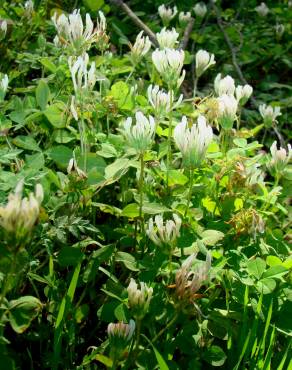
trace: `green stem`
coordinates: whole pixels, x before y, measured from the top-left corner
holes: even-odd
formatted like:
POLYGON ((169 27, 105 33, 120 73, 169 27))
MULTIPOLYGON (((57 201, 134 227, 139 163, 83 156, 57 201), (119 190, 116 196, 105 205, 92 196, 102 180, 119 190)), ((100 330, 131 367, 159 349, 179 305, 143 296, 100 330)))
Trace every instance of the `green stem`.
POLYGON ((144 175, 144 169, 145 165, 144 160, 144 153, 141 153, 140 158, 140 169, 139 188, 140 197, 139 208, 139 219, 141 223, 141 229, 144 233, 144 228, 143 209, 143 197, 144 175))
POLYGON ((141 320, 139 319, 136 320, 137 326, 136 324, 137 329, 136 334, 136 342, 135 349, 136 355, 139 349, 140 336, 141 332, 141 320))
POLYGON ((177 319, 178 318, 178 314, 176 313, 174 317, 167 323, 165 327, 162 328, 159 332, 154 338, 152 341, 153 344, 165 331, 166 331, 170 328, 177 319))
POLYGON ((184 219, 186 219, 186 218, 190 204, 191 200, 192 192, 194 177, 194 171, 192 168, 190 171, 189 189, 189 191, 187 200, 187 204, 184 215, 184 219))
POLYGON ((167 158, 167 170, 166 177, 167 191, 169 194, 169 175, 171 160, 171 141, 172 123, 172 115, 173 101, 173 97, 174 93, 173 90, 170 90, 170 105, 169 120, 168 133, 168 137, 167 144, 168 142, 167 158))

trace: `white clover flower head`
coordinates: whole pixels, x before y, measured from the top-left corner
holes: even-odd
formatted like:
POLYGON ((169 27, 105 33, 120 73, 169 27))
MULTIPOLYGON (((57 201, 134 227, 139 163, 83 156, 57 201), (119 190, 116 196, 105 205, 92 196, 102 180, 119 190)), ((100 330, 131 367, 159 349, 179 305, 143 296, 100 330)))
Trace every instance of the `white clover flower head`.
POLYGON ((197 120, 197 124, 195 124, 189 129, 188 124, 186 117, 184 115, 180 123, 178 123, 174 130, 173 135, 175 143, 178 148, 181 152, 184 165, 189 168, 194 168, 200 166, 204 159, 207 149, 213 138, 213 132, 211 126, 207 125, 207 122, 204 116, 200 115, 197 120))
POLYGON ((6 74, 2 75, 0 72, 0 102, 4 100, 8 87, 9 82, 8 75, 6 74))
POLYGON ((178 11, 177 12, 177 8, 175 5, 173 9, 169 7, 168 8, 163 4, 159 6, 158 9, 159 16, 160 16, 164 25, 167 26, 170 22, 176 15, 178 11))
POLYGON ((7 32, 7 21, 5 20, 1 20, 0 23, 0 28, 2 35, 0 35, 0 37, 4 38, 7 32))
POLYGON ((154 140, 155 130, 156 128, 154 118, 150 115, 148 119, 144 116, 142 112, 136 112, 135 119, 136 117, 136 123, 137 124, 133 125, 131 117, 128 117, 126 121, 124 122, 122 130, 121 130, 127 142, 128 146, 133 148, 138 152, 136 153, 142 154, 148 149, 152 146, 154 140))
POLYGON ((87 53, 82 54, 84 55, 78 57, 77 60, 71 56, 68 59, 68 63, 71 74, 74 90, 76 94, 80 94, 93 89, 97 78, 96 73, 95 62, 91 63, 89 70, 87 70, 88 65, 89 61, 89 57, 87 53))
POLYGON ((191 19, 191 12, 180 12, 179 15, 179 22, 181 26, 186 26, 189 22, 191 19))
POLYGON ((266 17, 269 12, 269 8, 267 6, 264 2, 261 2, 261 4, 259 6, 255 7, 255 11, 262 17, 266 17))
POLYGON ((270 149, 271 155, 271 159, 269 163, 268 162, 268 167, 272 169, 277 173, 281 174, 290 160, 292 156, 292 149, 290 144, 288 144, 288 150, 284 149, 285 148, 280 147, 280 149, 277 149, 277 143, 278 142, 274 141, 270 149))
POLYGON ((234 95, 235 89, 235 84, 234 80, 231 76, 227 75, 226 77, 222 78, 220 72, 216 77, 214 81, 214 86, 215 92, 220 98, 220 96, 225 94, 230 95, 234 95))
POLYGON ((150 303, 153 293, 153 289, 152 287, 148 287, 146 283, 142 282, 140 282, 140 289, 138 289, 138 286, 135 280, 131 278, 129 285, 127 289, 128 295, 128 302, 131 310, 132 310, 134 318, 138 320, 144 318, 144 317, 148 311, 150 303))
POLYGON ((193 9, 196 16, 202 18, 205 16, 207 12, 207 8, 205 4, 201 2, 200 2, 196 4, 193 9))
POLYGON ((270 126, 274 123, 277 122, 276 118, 281 115, 280 109, 281 108, 277 106, 273 108, 272 106, 264 104, 263 104, 259 106, 259 110, 260 114, 262 117, 266 126, 270 126))
POLYGON ((131 51, 131 59, 134 65, 140 62, 141 59, 147 54, 151 47, 151 43, 148 36, 143 36, 143 31, 141 31, 137 36, 136 40, 133 46, 130 45, 131 51))
POLYGON ((175 28, 170 29, 172 30, 167 30, 165 27, 158 33, 156 33, 156 37, 159 45, 161 49, 168 48, 173 49, 178 42, 177 40, 179 36, 179 33, 176 32, 175 28))
POLYGON ((235 90, 235 95, 238 103, 242 105, 244 105, 250 97, 252 95, 253 89, 249 84, 243 85, 245 86, 238 85, 235 90))
POLYGON ((274 26, 276 34, 279 38, 281 38, 285 31, 285 26, 282 24, 278 24, 274 26))
POLYGON ((211 54, 204 50, 199 50, 196 54, 195 58, 196 64, 196 76, 199 77, 210 67, 216 63, 215 61, 214 54, 211 54))
POLYGON ((163 50, 156 49, 152 54, 152 60, 157 70, 161 75, 162 79, 166 82, 171 89, 175 87, 180 87, 184 79, 185 75, 185 70, 182 71, 184 60, 185 55, 183 50, 178 50, 166 48, 163 50))
POLYGON ((173 213, 173 220, 168 220, 164 222, 162 215, 156 215, 154 219, 152 218, 149 219, 146 231, 146 233, 151 240, 158 246, 163 247, 167 246, 173 249, 176 245, 177 239, 180 235, 180 230, 182 221, 181 221, 180 217, 173 213))
POLYGON ((128 324, 122 322, 116 323, 110 323, 107 328, 107 332, 111 343, 119 347, 121 347, 125 346, 129 343, 133 336, 135 329, 135 324, 134 320, 130 320, 128 324))
POLYGON ((232 128, 233 124, 236 119, 236 114, 238 106, 238 102, 233 95, 222 94, 218 99, 217 97, 219 110, 218 115, 219 122, 223 129, 228 130, 232 128))
POLYGON ((70 159, 68 164, 67 171, 68 175, 75 174, 80 179, 86 179, 87 177, 87 176, 84 171, 81 170, 78 166, 77 162, 74 157, 70 159))
POLYGON ((176 102, 174 102, 174 98, 172 90, 167 93, 161 90, 159 90, 159 86, 157 85, 154 86, 150 85, 147 90, 148 100, 155 112, 155 116, 161 118, 165 117, 171 110, 172 106, 172 110, 176 109, 181 103, 183 99, 183 95, 181 94, 176 102))
POLYGON ((23 188, 24 182, 22 179, 17 185, 14 193, 10 193, 8 197, 8 204, 4 207, 0 207, 0 226, 4 228, 6 232, 12 235, 17 239, 21 239, 26 237, 31 231, 37 220, 39 216, 40 209, 40 205, 43 200, 43 189, 41 185, 37 184, 35 189, 35 193, 30 193, 28 198, 22 198, 23 188))
POLYGON ((175 279, 176 293, 178 299, 187 302, 192 302, 196 293, 200 288, 204 282, 208 279, 211 266, 211 254, 207 251, 206 260, 202 261, 193 268, 193 265, 196 260, 196 254, 192 254, 182 263, 181 268, 177 270, 175 279))

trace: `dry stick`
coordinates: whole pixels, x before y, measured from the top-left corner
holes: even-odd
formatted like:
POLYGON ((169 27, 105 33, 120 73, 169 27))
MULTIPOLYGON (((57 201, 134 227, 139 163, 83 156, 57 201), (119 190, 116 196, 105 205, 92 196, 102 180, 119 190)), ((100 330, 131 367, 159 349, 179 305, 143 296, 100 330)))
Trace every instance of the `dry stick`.
MULTIPOLYGON (((215 10, 217 21, 218 27, 219 27, 230 50, 232 58, 232 62, 235 69, 240 80, 243 84, 248 84, 237 61, 236 49, 234 47, 224 28, 219 10, 216 5, 212 2, 213 9, 215 10)), ((285 144, 285 142, 282 136, 276 127, 274 125, 273 129, 281 144, 283 147, 285 144)), ((255 107, 258 107, 258 103, 254 97, 250 98, 255 107)))
POLYGON ((195 19, 191 17, 191 18, 185 30, 184 35, 179 47, 180 49, 185 50, 187 46, 191 33, 192 32, 195 21, 195 19))
POLYGON ((159 45, 157 39, 155 35, 148 26, 144 24, 138 16, 121 0, 110 0, 110 2, 119 7, 132 19, 132 21, 148 35, 152 43, 157 47, 159 47, 159 45))

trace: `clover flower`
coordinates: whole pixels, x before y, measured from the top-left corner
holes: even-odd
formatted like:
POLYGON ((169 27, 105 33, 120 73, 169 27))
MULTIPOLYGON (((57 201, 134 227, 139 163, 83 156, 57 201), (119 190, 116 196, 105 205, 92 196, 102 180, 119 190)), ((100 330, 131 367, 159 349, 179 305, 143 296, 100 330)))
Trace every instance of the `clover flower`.
POLYGON ((234 97, 233 95, 222 94, 217 100, 218 100, 219 113, 218 111, 218 118, 219 122, 223 129, 229 130, 233 127, 233 123, 236 119, 236 114, 238 106, 238 102, 234 97))
POLYGON ((288 144, 288 146, 287 150, 281 147, 279 148, 281 149, 277 149, 277 143, 278 142, 274 141, 270 149, 271 155, 272 156, 270 162, 268 163, 268 167, 274 170, 275 170, 276 173, 281 174, 290 160, 292 156, 292 149, 290 144, 288 144))
POLYGON ((35 188, 35 193, 30 193, 28 198, 22 198, 23 188, 24 182, 22 179, 17 185, 14 193, 10 193, 8 197, 8 204, 4 207, 0 207, 0 224, 7 233, 13 235, 17 240, 21 240, 27 236, 31 231, 37 220, 39 216, 40 209, 40 205, 43 199, 43 189, 41 185, 37 184, 35 188))
POLYGON ((4 39, 6 35, 7 31, 7 21, 5 20, 0 20, 0 40, 4 39))
POLYGON ((4 100, 8 86, 9 82, 8 75, 6 74, 2 75, 0 72, 0 102, 4 100))
POLYGON ((163 117, 170 112, 171 108, 173 110, 177 108, 181 103, 183 99, 183 95, 181 94, 176 102, 174 102, 174 98, 172 90, 167 93, 163 91, 159 90, 159 86, 157 85, 154 86, 150 85, 147 90, 148 98, 149 103, 151 104, 155 112, 155 115, 160 118, 163 117))
POLYGON ((127 141, 128 145, 136 150, 139 154, 143 154, 146 150, 150 148, 153 143, 154 139, 155 131, 155 123, 154 118, 150 115, 148 120, 145 115, 141 112, 137 112, 135 116, 136 120, 136 124, 134 126, 132 123, 132 118, 128 117, 126 121, 124 122, 122 132, 127 141))
POLYGON ((205 4, 203 3, 197 3, 194 7, 193 9, 196 16, 201 17, 199 18, 203 18, 207 12, 207 8, 205 4))
POLYGON ((156 33, 156 37, 159 45, 161 49, 168 48, 173 49, 178 42, 177 40, 179 36, 179 33, 176 32, 175 28, 172 28, 172 30, 168 30, 164 27, 159 33, 156 33))
POLYGON ((277 122, 276 119, 277 117, 281 115, 280 109, 281 108, 277 106, 273 108, 274 107, 264 104, 263 104, 259 106, 259 111, 264 121, 265 125, 269 127, 270 126, 274 123, 277 122))
POLYGON ((76 94, 86 91, 92 90, 95 84, 97 78, 96 73, 95 62, 92 62, 88 71, 87 68, 89 61, 89 57, 87 53, 85 53, 76 59, 70 56, 68 59, 68 63, 71 74, 74 90, 76 94))
POLYGON ((197 120, 197 124, 195 124, 189 129, 187 120, 185 116, 183 116, 182 120, 175 128, 173 134, 176 145, 180 151, 182 155, 183 162, 185 166, 190 168, 194 168, 200 165, 204 159, 207 149, 212 140, 213 136, 213 132, 211 126, 208 126, 206 120, 204 116, 200 115, 197 120))
POLYGON ((108 338, 109 336, 110 350, 110 356, 114 361, 118 360, 122 357, 125 350, 127 346, 130 342, 132 338, 135 331, 135 322, 131 319, 128 324, 123 322, 115 323, 110 323, 107 328, 108 338))
POLYGON ((255 7, 255 11, 262 17, 268 16, 266 15, 269 13, 269 9, 265 3, 263 2, 261 2, 261 4, 259 6, 255 7))
POLYGON ((75 9, 68 17, 62 13, 58 18, 56 12, 52 18, 53 23, 57 31, 57 35, 54 40, 55 44, 61 44, 70 45, 74 48, 76 52, 81 53, 89 49, 92 43, 96 42, 101 49, 105 48, 107 43, 106 28, 106 20, 104 16, 103 12, 99 11, 99 18, 97 18, 97 26, 94 30, 94 25, 89 14, 86 14, 85 25, 83 23, 82 18, 80 14, 80 10, 75 9))
POLYGON ((134 279, 131 279, 129 285, 127 289, 128 295, 128 301, 130 308, 133 313, 133 317, 134 317, 138 320, 140 320, 145 316, 148 311, 153 292, 153 288, 148 286, 143 282, 140 283, 140 289, 138 289, 138 286, 134 279))
POLYGON ((167 26, 174 17, 176 16, 177 12, 177 8, 175 5, 173 9, 169 8, 171 7, 168 8, 163 4, 159 6, 158 9, 159 16, 160 16, 164 25, 167 26))
POLYGON ((220 96, 225 94, 230 95, 234 95, 235 89, 235 84, 234 80, 231 76, 227 75, 226 77, 222 78, 220 72, 216 77, 214 81, 214 86, 215 92, 220 98, 220 96))
POLYGON ((189 22, 191 19, 191 12, 180 12, 179 15, 179 22, 181 26, 186 26, 189 22))
POLYGON ((214 54, 211 54, 204 50, 199 50, 196 54, 195 58, 196 62, 196 76, 199 77, 210 67, 216 63, 214 58, 214 54))
POLYGON ((252 95, 253 89, 249 84, 243 85, 245 86, 238 85, 235 90, 235 94, 237 102, 241 105, 244 105, 250 97, 252 95))
POLYGON ((67 173, 70 175, 72 174, 76 174, 78 179, 86 179, 87 177, 87 176, 84 171, 83 171, 79 168, 75 159, 76 158, 71 158, 68 165, 67 169, 67 173))
POLYGON ((132 61, 134 65, 138 64, 142 58, 144 56, 147 54, 151 47, 151 43, 148 36, 143 37, 143 31, 142 31, 137 35, 136 40, 133 46, 130 45, 131 51, 130 56, 132 61))
POLYGON ((185 75, 185 70, 182 71, 183 66, 184 62, 184 57, 185 55, 183 50, 176 50, 167 48, 163 50, 156 49, 152 54, 152 60, 157 70, 161 75, 162 79, 168 84, 170 88, 179 87, 182 83, 184 79, 185 75))
POLYGON ((192 266, 196 260, 196 254, 192 254, 182 263, 181 268, 177 270, 175 279, 176 293, 179 300, 185 303, 191 302, 195 299, 195 295, 202 285, 208 278, 209 273, 211 266, 211 254, 208 252, 206 256, 206 261, 200 261, 201 263, 197 265, 193 270, 192 266))
POLYGON ((182 221, 181 221, 180 217, 173 213, 173 220, 168 220, 164 222, 162 215, 156 215, 154 219, 150 218, 147 226, 146 233, 153 243, 160 247, 169 246, 167 247, 174 248, 177 240, 180 234, 180 230, 182 221))

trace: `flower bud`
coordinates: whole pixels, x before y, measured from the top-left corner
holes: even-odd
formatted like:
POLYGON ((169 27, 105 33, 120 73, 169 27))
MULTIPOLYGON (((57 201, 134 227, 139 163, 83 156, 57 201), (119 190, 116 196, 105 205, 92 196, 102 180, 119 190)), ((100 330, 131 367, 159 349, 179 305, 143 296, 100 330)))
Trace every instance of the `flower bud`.
POLYGON ((92 62, 88 71, 87 68, 89 60, 89 57, 87 53, 82 54, 84 55, 78 57, 76 61, 70 56, 68 59, 68 63, 71 74, 75 94, 83 94, 84 92, 92 90, 95 84, 97 78, 96 73, 95 62, 92 62))
POLYGON ((133 46, 130 45, 131 51, 130 57, 131 57, 132 62, 134 65, 138 64, 143 57, 147 54, 151 47, 151 43, 148 36, 143 37, 143 31, 141 31, 137 36, 136 40, 133 46))
POLYGON ((226 130, 230 130, 232 128, 233 124, 233 123, 236 119, 236 114, 238 106, 237 100, 235 99, 233 95, 228 95, 224 94, 218 98, 219 110, 218 115, 218 119, 220 124, 222 128, 226 130))
POLYGON ((181 27, 185 27, 189 22, 191 19, 191 12, 180 12, 179 15, 179 23, 181 27))
POLYGON ((135 323, 132 319, 128 324, 122 322, 116 323, 110 323, 107 328, 107 331, 109 339, 111 350, 110 357, 114 360, 120 359, 131 340, 133 336, 135 329, 135 323))
POLYGON ((0 20, 0 41, 5 38, 7 31, 7 21, 5 20, 0 20))
POLYGON ((207 8, 205 4, 203 3, 197 3, 194 7, 193 9, 196 16, 202 18, 204 17, 207 11, 207 8))
POLYGON ((240 85, 236 87, 235 94, 237 102, 241 105, 244 105, 250 97, 252 95, 253 89, 250 85, 247 84, 243 86, 240 85))
POLYGON ((199 77, 210 67, 216 63, 214 58, 214 54, 211 54, 204 50, 199 50, 196 54, 196 58, 195 56, 196 62, 196 76, 199 77))
POLYGON ((32 0, 27 0, 29 1, 26 1, 24 5, 25 11, 25 15, 27 18, 31 18, 34 10, 34 4, 32 0))
POLYGON ((153 288, 149 287, 143 282, 139 283, 141 288, 139 290, 137 284, 134 279, 131 279, 130 283, 127 289, 128 293, 128 302, 134 318, 138 320, 140 320, 145 316, 148 311, 153 292, 153 288))
POLYGON ((220 96, 225 94, 230 95, 234 95, 235 89, 235 84, 234 80, 231 76, 227 75, 226 77, 222 79, 221 76, 220 72, 216 77, 214 82, 214 86, 215 92, 220 98, 220 96))
POLYGON ((153 88, 151 84, 147 89, 148 99, 149 103, 151 104, 155 112, 155 116, 159 118, 165 117, 170 111, 172 107, 172 110, 176 109, 181 103, 184 95, 180 95, 180 96, 176 102, 174 102, 173 92, 172 90, 167 93, 160 90, 159 91, 159 86, 155 85, 153 88))
POLYGON ((281 115, 280 108, 280 107, 275 106, 277 107, 268 106, 265 104, 263 104, 259 106, 259 111, 264 121, 264 124, 268 127, 270 127, 273 123, 277 122, 276 119, 277 117, 281 115))
POLYGON ((2 102, 4 100, 8 86, 9 80, 7 74, 3 75, 0 72, 0 102, 2 102))
POLYGON ((277 24, 275 27, 275 31, 278 38, 281 38, 285 31, 285 26, 282 24, 277 24))
POLYGON ((127 141, 128 145, 136 150, 138 154, 143 154, 146 150, 150 148, 154 141, 155 129, 156 129, 155 124, 154 118, 150 115, 148 120, 141 112, 137 112, 135 116, 136 118, 136 125, 132 125, 132 118, 128 117, 123 126, 122 132, 127 141))
POLYGON ((173 49, 178 42, 177 40, 179 36, 180 35, 176 32, 175 28, 172 28, 172 30, 168 30, 164 27, 160 32, 161 33, 156 33, 156 37, 159 45, 161 49, 168 48, 173 49))
POLYGON ((268 16, 266 15, 269 13, 269 9, 265 3, 263 1, 259 6, 255 7, 255 11, 262 17, 268 16))
POLYGON ((182 155, 183 163, 186 167, 191 168, 199 167, 204 159, 207 149, 212 140, 213 136, 213 132, 211 127, 207 125, 206 120, 204 116, 199 116, 196 124, 195 124, 190 128, 188 128, 188 123, 186 117, 184 116, 179 124, 175 127, 173 135, 176 145, 180 151, 182 155))
POLYGON ((280 149, 277 149, 277 143, 278 142, 274 141, 270 149, 271 155, 272 157, 269 163, 268 162, 268 167, 276 172, 276 173, 281 174, 290 160, 292 156, 292 151, 291 146, 292 145, 288 144, 288 150, 284 149, 285 148, 280 147, 280 149))
POLYGON ((76 174, 79 179, 86 179, 87 177, 87 176, 84 171, 83 171, 79 168, 75 159, 76 158, 71 158, 68 165, 67 170, 68 175, 75 174, 76 174))
POLYGON ((170 22, 175 16, 177 13, 177 9, 176 5, 173 9, 165 7, 165 5, 163 4, 159 6, 158 9, 159 16, 160 16, 164 25, 164 26, 168 26, 170 22))

